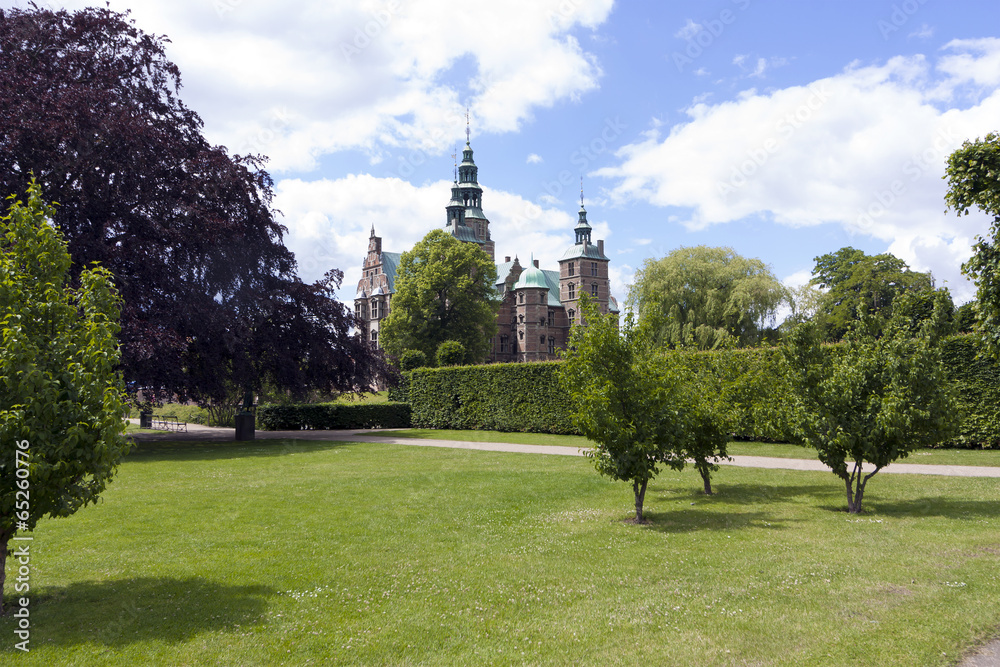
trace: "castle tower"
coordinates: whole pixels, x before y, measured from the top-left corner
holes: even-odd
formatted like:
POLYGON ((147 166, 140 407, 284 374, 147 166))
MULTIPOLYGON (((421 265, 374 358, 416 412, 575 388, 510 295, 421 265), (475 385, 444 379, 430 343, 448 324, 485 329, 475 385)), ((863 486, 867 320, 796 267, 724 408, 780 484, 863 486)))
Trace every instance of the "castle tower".
POLYGON ((381 320, 388 316, 391 305, 391 296, 394 291, 394 281, 396 269, 400 258, 400 253, 382 252, 382 238, 377 236, 373 224, 369 241, 368 250, 362 266, 362 277, 358 284, 356 295, 354 302, 356 319, 363 336, 375 346, 379 346, 378 332, 381 320))
POLYGON ((467 126, 467 140, 462 156, 462 162, 457 168, 456 178, 452 188, 452 196, 446 208, 447 217, 446 230, 460 240, 479 244, 495 262, 495 245, 490 236, 489 221, 482 211, 482 189, 478 182, 478 169, 473 158, 473 151, 470 144, 470 134, 467 126))
POLYGON ((521 273, 513 288, 517 321, 516 327, 517 331, 518 361, 539 361, 549 359, 549 340, 552 334, 549 330, 548 315, 548 286, 543 272, 538 265, 538 260, 533 260, 531 265, 521 273))
POLYGON ((560 261, 560 300, 565 307, 570 326, 580 323, 579 299, 582 293, 587 293, 593 301, 597 302, 601 313, 608 313, 610 301, 613 310, 618 310, 610 296, 609 265, 610 260, 604 253, 604 240, 598 240, 595 246, 591 241, 592 228, 587 220, 587 213, 583 201, 583 195, 581 190, 581 203, 578 222, 575 228, 575 244, 566 251, 560 261))

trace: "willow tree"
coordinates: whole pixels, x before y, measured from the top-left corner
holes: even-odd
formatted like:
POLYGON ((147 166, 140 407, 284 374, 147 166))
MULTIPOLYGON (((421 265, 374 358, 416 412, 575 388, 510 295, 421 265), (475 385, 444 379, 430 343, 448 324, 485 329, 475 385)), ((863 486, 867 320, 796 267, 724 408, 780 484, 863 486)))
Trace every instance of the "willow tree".
POLYGON ((775 320, 778 308, 789 299, 787 291, 765 263, 758 259, 742 257, 728 247, 695 246, 678 248, 661 259, 647 259, 637 272, 628 296, 628 302, 659 345, 674 347, 695 345, 700 349, 711 349, 733 343, 741 347, 752 346, 776 337, 775 320))

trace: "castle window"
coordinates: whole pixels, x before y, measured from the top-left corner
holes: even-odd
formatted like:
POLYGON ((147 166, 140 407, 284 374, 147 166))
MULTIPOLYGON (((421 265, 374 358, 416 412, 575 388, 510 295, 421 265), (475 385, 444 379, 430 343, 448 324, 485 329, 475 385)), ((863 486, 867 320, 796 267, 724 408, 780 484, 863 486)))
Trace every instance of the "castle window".
POLYGON ((575 274, 575 262, 569 262, 568 265, 568 276, 574 276, 575 274))
POLYGON ((549 309, 548 314, 548 326, 554 326, 554 311, 549 309))
POLYGON ((570 323, 570 325, 574 325, 575 323, 575 310, 571 309, 568 312, 569 319, 570 323))
POLYGON ((598 297, 598 284, 594 282, 591 286, 591 293, 594 298, 598 297))
POLYGON ((371 319, 380 319, 380 313, 379 304, 378 300, 373 299, 371 302, 371 319))
POLYGON ((568 299, 572 300, 576 298, 576 287, 574 283, 568 283, 568 299))
POLYGON ((522 305, 524 302, 524 293, 522 292, 520 293, 519 294, 519 301, 522 305))
POLYGON ((371 342, 377 346, 378 342, 378 332, 379 331, 375 330, 371 332, 371 342))
POLYGON ((509 345, 509 340, 508 336, 500 336, 500 344, 499 353, 507 353, 509 345))
POLYGON ((544 344, 546 339, 545 338, 544 334, 543 336, 540 336, 540 344, 544 344))
POLYGON ((548 353, 550 354, 554 354, 555 352, 555 340, 553 337, 549 337, 551 338, 548 338, 548 353))
POLYGON ((598 276, 598 263, 596 262, 591 262, 591 275, 594 276, 598 276))

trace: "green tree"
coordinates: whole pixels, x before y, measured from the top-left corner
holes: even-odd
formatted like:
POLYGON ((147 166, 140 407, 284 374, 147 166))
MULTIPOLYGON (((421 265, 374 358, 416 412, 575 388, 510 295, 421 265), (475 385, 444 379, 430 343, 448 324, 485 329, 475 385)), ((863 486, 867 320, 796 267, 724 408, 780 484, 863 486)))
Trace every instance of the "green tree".
POLYGON ((711 404, 700 404, 687 379, 691 376, 673 353, 669 356, 655 348, 648 327, 637 325, 629 312, 621 329, 616 314, 602 315, 594 303, 584 297, 581 306, 587 326, 573 327, 569 348, 563 353, 564 361, 559 371, 560 383, 571 400, 573 422, 596 446, 587 452, 601 475, 632 484, 635 506, 635 522, 642 522, 644 499, 648 484, 663 466, 680 471, 689 456, 695 458, 706 485, 706 492, 712 492, 708 479, 714 457, 711 448, 716 442, 711 404))
POLYGON ((7 216, 0 218, 0 331, 3 339, 0 351, 0 598, 1 612, 5 561, 14 532, 31 531, 42 517, 66 517, 99 498, 131 444, 124 438, 125 395, 121 375, 115 369, 119 359, 118 332, 119 300, 109 273, 98 266, 82 270, 78 288, 70 288, 71 259, 61 233, 50 222, 54 211, 41 200, 39 185, 30 184, 26 205, 14 201, 7 216))
POLYGON ((428 366, 427 358, 424 352, 417 350, 406 350, 399 356, 399 369, 402 371, 408 371, 428 366))
POLYGON ((397 356, 410 349, 423 351, 427 359, 435 359, 439 344, 449 340, 457 341, 465 347, 464 363, 479 363, 485 361, 490 350, 491 341, 497 332, 496 317, 500 301, 495 289, 497 277, 495 266, 485 252, 475 244, 461 242, 442 230, 433 230, 400 259, 389 315, 380 326, 380 342, 388 353, 397 356))
POLYGON ((932 274, 912 271, 904 261, 889 253, 870 256, 859 250, 848 246, 837 251, 813 258, 816 263, 810 283, 826 290, 817 313, 825 339, 832 341, 840 340, 852 325, 864 314, 873 316, 883 324, 891 317, 893 303, 900 294, 918 292, 928 294, 935 292, 932 274))
POLYGON ((661 259, 647 259, 636 275, 628 296, 628 303, 638 314, 639 321, 650 327, 657 344, 673 347, 694 344, 700 349, 713 349, 732 341, 741 347, 758 345, 774 335, 774 321, 778 307, 788 299, 787 291, 763 262, 738 255, 730 247, 680 247, 661 259))
POLYGON ((971 208, 977 208, 993 218, 988 235, 976 237, 972 256, 962 267, 963 273, 973 279, 977 287, 976 325, 978 331, 987 348, 996 356, 1000 356, 1000 246, 997 241, 1000 236, 1000 135, 991 132, 985 138, 966 142, 949 156, 945 177, 948 182, 948 191, 945 198, 947 206, 960 216, 968 214, 971 208))
POLYGON ((935 340, 935 325, 930 321, 916 337, 905 321, 893 320, 883 332, 881 322, 873 316, 863 316, 838 346, 822 346, 819 328, 814 322, 801 325, 792 332, 783 351, 790 368, 797 402, 797 423, 802 442, 816 449, 820 460, 845 482, 849 513, 860 513, 867 482, 882 469, 917 448, 947 439, 952 429, 956 405, 935 340))

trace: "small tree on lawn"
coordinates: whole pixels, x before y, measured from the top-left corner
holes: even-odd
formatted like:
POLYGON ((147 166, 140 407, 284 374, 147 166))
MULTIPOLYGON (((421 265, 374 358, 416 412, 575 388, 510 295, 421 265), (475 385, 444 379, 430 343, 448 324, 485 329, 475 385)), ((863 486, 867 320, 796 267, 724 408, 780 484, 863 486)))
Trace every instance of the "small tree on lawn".
POLYGON ((881 469, 918 448, 946 439, 952 430, 956 406, 934 338, 936 332, 932 321, 915 336, 901 320, 892 321, 881 336, 874 334, 880 323, 865 315, 848 334, 843 345, 820 347, 818 327, 810 323, 798 326, 790 335, 783 353, 789 364, 797 399, 798 425, 803 442, 817 449, 820 460, 845 482, 849 513, 860 513, 867 483, 881 469), (862 469, 867 463, 870 473, 862 469))
MULTIPOLYGON (((560 372, 560 383, 571 399, 573 421, 585 436, 597 444, 588 454, 600 474, 632 484, 635 502, 635 522, 642 522, 644 498, 648 484, 664 466, 677 470, 683 469, 686 457, 698 451, 707 460, 706 444, 712 439, 699 433, 710 410, 699 404, 685 381, 685 371, 677 361, 653 349, 653 338, 645 327, 637 326, 630 313, 619 331, 616 314, 603 315, 586 296, 580 303, 586 325, 574 327, 560 372)), ((709 475, 710 467, 701 474, 709 475)))
POLYGON ((121 375, 115 369, 119 360, 118 331, 119 301, 109 272, 96 267, 81 271, 78 289, 69 287, 70 255, 58 229, 48 222, 54 211, 42 202, 39 186, 33 183, 28 190, 28 204, 13 203, 7 216, 0 219, 0 471, 0 613, 8 544, 16 531, 31 531, 43 516, 66 517, 98 499, 130 445, 123 435, 125 396, 121 375))

